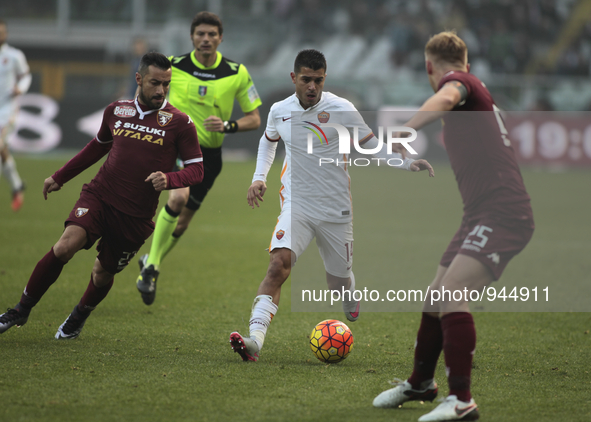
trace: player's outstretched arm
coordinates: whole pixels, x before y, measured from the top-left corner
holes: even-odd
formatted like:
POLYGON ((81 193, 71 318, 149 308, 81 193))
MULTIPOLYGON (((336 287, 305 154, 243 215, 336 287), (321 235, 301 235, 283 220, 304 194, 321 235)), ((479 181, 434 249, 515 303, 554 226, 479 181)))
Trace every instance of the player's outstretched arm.
POLYGON ((430 123, 441 118, 459 104, 466 99, 466 88, 460 82, 454 81, 450 81, 432 96, 424 102, 418 111, 404 126, 410 127, 418 130, 430 123))
POLYGON ((48 177, 44 182, 43 191, 43 195, 45 200, 47 200, 47 195, 53 191, 57 191, 61 189, 60 185, 54 181, 53 177, 48 177))
POLYGON ((259 207, 258 201, 264 202, 263 197, 267 189, 266 182, 258 180, 252 183, 248 190, 247 197, 248 204, 249 204, 253 210, 255 205, 259 207))
POLYGON ((414 161, 410 164, 410 170, 414 172, 422 171, 424 170, 428 170, 429 176, 430 177, 434 177, 434 172, 433 168, 429 162, 427 160, 423 159, 419 159, 414 161))

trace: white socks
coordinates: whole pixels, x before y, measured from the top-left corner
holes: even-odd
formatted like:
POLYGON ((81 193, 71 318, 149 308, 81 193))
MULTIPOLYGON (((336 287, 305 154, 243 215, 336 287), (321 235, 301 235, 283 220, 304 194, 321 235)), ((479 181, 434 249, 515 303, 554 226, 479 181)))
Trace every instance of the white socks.
POLYGON ((357 302, 353 298, 353 294, 355 290, 355 277, 352 271, 350 275, 351 282, 349 290, 350 294, 344 294, 342 300, 343 312, 356 312, 357 302))
POLYGON ((9 182, 13 192, 18 191, 22 189, 22 181, 16 169, 16 164, 12 156, 8 156, 10 157, 1 165, 2 169, 1 169, 3 174, 9 182))
POLYGON ((260 295, 255 298, 252 309, 251 316, 249 323, 250 336, 257 344, 260 350, 262 348, 267 330, 273 317, 277 312, 278 308, 279 307, 272 302, 272 297, 268 295, 260 295))

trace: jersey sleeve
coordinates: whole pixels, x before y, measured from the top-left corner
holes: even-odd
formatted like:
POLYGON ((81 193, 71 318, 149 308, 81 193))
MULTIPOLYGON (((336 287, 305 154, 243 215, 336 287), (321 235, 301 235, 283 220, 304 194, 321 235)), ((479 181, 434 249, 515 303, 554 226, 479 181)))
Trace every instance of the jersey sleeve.
POLYGON ((32 81, 32 77, 30 73, 30 69, 25 56, 23 52, 19 50, 15 50, 15 69, 17 77, 17 86, 20 92, 23 94, 27 92, 30 86, 32 81))
POLYGON ((202 152, 199 145, 195 126, 192 120, 187 115, 183 115, 187 123, 177 134, 176 142, 180 158, 184 165, 184 169, 180 171, 167 173, 168 183, 167 189, 173 189, 195 185, 202 181, 204 173, 202 152))
POLYGON ((244 113, 250 112, 259 107, 262 103, 253 81, 244 65, 240 65, 238 75, 240 78, 240 86, 236 96, 241 108, 244 113))
POLYGON ((96 138, 88 143, 77 155, 70 160, 60 169, 51 176, 57 184, 61 186, 97 162, 110 151, 112 144, 110 143, 106 144, 98 142, 96 138))
POLYGON ((467 76, 468 74, 461 72, 450 72, 441 79, 438 87, 438 91, 447 83, 452 81, 456 81, 461 83, 466 89, 467 93, 466 98, 469 98, 472 92, 471 80, 467 76))
POLYGON ((274 112, 275 108, 273 106, 268 114, 267 123, 265 130, 265 136, 267 140, 271 142, 276 142, 282 138, 276 128, 274 118, 274 112))
POLYGON ((16 66, 17 74, 20 78, 21 77, 26 74, 30 73, 29 65, 28 64, 25 56, 23 52, 17 49, 16 54, 16 66))
POLYGON ((114 104, 109 104, 111 105, 107 106, 103 113, 103 118, 98 132, 96 136, 97 141, 101 143, 109 143, 113 141, 113 137, 112 133, 108 124, 109 118, 113 113, 114 104))
POLYGON ((262 136, 260 140, 257 155, 256 167, 252 182, 257 181, 262 181, 266 182, 266 178, 269 171, 273 163, 275 157, 277 146, 277 142, 272 142, 268 141, 266 137, 262 136))
POLYGON ((343 123, 350 133, 352 139, 353 139, 355 128, 358 128, 358 136, 359 144, 362 145, 374 136, 372 129, 368 126, 359 112, 351 103, 348 102, 344 104, 343 109, 343 123))
POLYGON ((192 164, 194 163, 203 161, 203 157, 198 140, 195 124, 186 114, 184 117, 188 123, 178 132, 176 142, 180 158, 183 162, 184 165, 192 164))

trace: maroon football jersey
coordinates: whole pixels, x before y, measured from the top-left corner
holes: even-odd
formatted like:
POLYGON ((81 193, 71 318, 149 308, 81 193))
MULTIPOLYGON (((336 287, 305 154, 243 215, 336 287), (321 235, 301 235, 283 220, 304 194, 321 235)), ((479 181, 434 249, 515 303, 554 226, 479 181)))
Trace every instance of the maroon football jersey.
POLYGON ((510 218, 525 219, 532 218, 529 196, 526 191, 513 149, 499 111, 485 85, 475 76, 466 72, 452 71, 443 76, 439 84, 438 90, 446 83, 452 81, 459 81, 467 88, 466 100, 444 116, 444 141, 463 201, 465 214, 470 215, 484 214, 492 211, 510 218))
POLYGON ((101 126, 96 139, 102 144, 113 142, 108 157, 92 181, 83 189, 89 189, 104 201, 123 213, 140 218, 152 218, 157 208, 160 192, 156 192, 151 183, 144 180, 152 173, 159 171, 166 173, 171 171, 178 156, 186 165, 196 163, 202 166, 202 155, 197 139, 195 125, 189 117, 175 108, 166 101, 160 109, 144 111, 133 99, 113 102, 105 109, 101 126))

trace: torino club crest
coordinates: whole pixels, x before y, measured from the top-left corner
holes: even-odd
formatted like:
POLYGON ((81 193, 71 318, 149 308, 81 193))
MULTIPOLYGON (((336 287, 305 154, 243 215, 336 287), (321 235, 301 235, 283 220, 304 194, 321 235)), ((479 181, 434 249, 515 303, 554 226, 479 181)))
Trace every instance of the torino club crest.
POLYGON ((87 214, 87 212, 90 210, 87 208, 82 208, 80 207, 76 209, 75 216, 78 218, 82 217, 87 214))
POLYGON ((171 120, 174 114, 160 110, 157 116, 158 124, 162 127, 166 126, 171 120))

